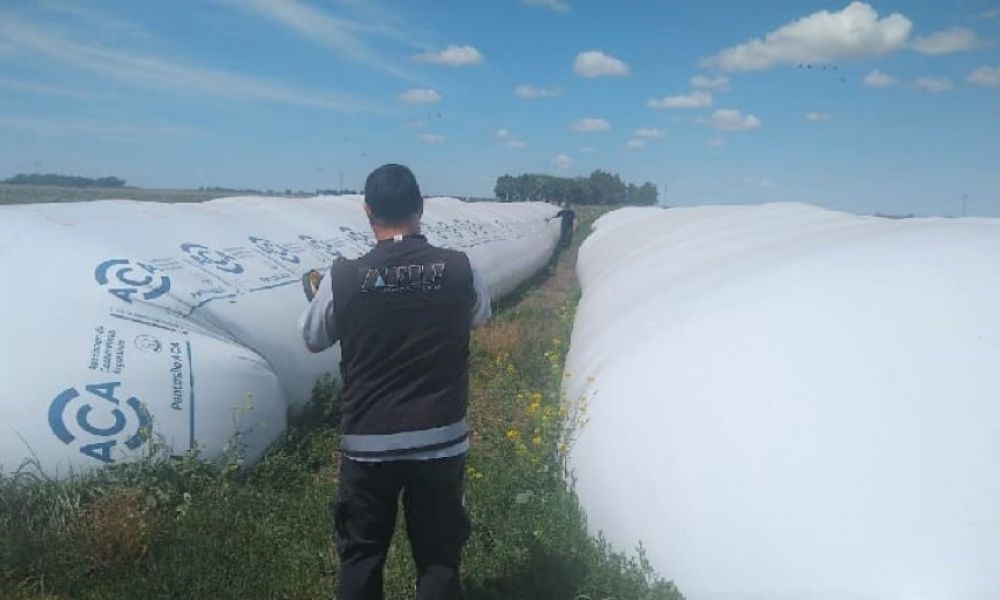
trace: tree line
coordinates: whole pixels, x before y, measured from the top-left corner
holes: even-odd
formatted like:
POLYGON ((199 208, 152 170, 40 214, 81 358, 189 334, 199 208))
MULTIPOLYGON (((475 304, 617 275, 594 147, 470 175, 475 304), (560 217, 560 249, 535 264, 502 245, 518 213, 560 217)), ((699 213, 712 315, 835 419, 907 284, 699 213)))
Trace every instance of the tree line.
POLYGON ((5 184, 51 186, 83 188, 120 188, 125 187, 126 181, 116 177, 103 177, 93 178, 56 174, 47 174, 35 173, 27 174, 21 173, 1 181, 5 184))
POLYGON ((658 190, 654 184, 647 182, 639 186, 632 183, 625 184, 618 175, 596 169, 587 177, 576 177, 570 178, 539 174, 505 175, 498 177, 494 190, 497 199, 504 202, 529 201, 569 202, 575 204, 620 205, 656 205, 658 198, 658 190))

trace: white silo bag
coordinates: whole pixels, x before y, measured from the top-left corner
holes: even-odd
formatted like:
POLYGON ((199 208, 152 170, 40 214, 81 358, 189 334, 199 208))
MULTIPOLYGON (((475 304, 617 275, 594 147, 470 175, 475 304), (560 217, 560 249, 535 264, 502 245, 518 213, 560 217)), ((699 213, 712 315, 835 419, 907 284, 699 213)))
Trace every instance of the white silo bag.
MULTIPOLYGON (((306 303, 300 284, 301 274, 312 268, 327 269, 335 258, 360 256, 374 243, 359 196, 302 198, 235 197, 196 204, 143 203, 124 200, 0 207, 0 276, 5 281, 0 299, 4 335, 0 341, 0 466, 8 472, 32 458, 47 472, 59 475, 135 458, 151 447, 150 439, 161 440, 173 454, 198 446, 208 458, 218 456, 240 431, 247 459, 254 462, 286 427, 286 415, 304 406, 318 377, 337 370, 339 346, 314 356, 305 349, 296 322, 306 303)), ((495 299, 512 289, 542 268, 553 252, 559 228, 544 220, 557 210, 548 204, 465 203, 449 198, 428 198, 424 221, 430 242, 466 251, 481 270, 495 299)))
POLYGON ((880 598, 1000 598, 1000 274, 1000 219, 890 219, 857 216, 793 204, 662 209, 622 209, 602 217, 580 251, 578 271, 583 289, 568 358, 566 392, 571 399, 588 398, 587 418, 570 459, 589 525, 624 552, 643 542, 651 564, 690 598, 880 598))

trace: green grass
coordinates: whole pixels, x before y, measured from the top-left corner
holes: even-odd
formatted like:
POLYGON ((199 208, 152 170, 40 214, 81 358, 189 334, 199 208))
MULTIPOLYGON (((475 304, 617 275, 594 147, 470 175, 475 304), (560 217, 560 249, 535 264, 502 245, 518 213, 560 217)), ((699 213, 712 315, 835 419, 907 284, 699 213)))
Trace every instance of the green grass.
MULTIPOLYGON (((273 598, 304 599, 333 597, 337 568, 328 509, 337 485, 337 392, 328 380, 316 387, 314 410, 295 425, 261 462, 244 471, 235 456, 208 466, 191 457, 119 466, 88 476, 57 483, 32 474, 30 467, 20 474, 0 474, 0 597, 26 599, 183 598, 273 598)), ((563 362, 579 292, 573 274, 576 246, 552 263, 546 276, 513 297, 490 323, 475 332, 472 345, 470 411, 473 447, 468 463, 467 501, 474 530, 463 559, 463 580, 470 599, 681 599, 673 585, 657 578, 640 552, 629 557, 614 553, 603 541, 588 535, 584 515, 568 482, 564 459, 574 432, 586 418, 578 404, 560 395, 563 362)), ((402 526, 398 528, 387 568, 387 598, 413 598, 414 570, 402 526)), ((597 214, 582 208, 581 234, 597 214)))

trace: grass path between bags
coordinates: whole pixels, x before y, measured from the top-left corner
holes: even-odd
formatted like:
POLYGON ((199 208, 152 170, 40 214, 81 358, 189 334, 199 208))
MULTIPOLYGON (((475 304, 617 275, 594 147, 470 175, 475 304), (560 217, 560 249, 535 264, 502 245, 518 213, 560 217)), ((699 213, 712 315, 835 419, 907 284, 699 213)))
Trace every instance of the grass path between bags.
MULTIPOLYGON (((27 470, 18 475, 0 473, 0 598, 41 600, 142 598, 211 599, 330 599, 336 586, 337 566, 328 507, 337 487, 337 389, 327 382, 316 387, 314 408, 254 468, 242 470, 237 451, 219 463, 204 465, 193 457, 118 466, 90 476, 57 483, 27 470)), ((469 417, 474 431, 467 473, 467 503, 474 528, 461 568, 468 598, 472 600, 681 599, 674 585, 659 579, 642 556, 641 548, 627 556, 613 552, 602 539, 587 534, 585 517, 568 482, 565 459, 575 431, 586 421, 585 404, 561 396, 564 360, 579 292, 574 272, 577 247, 601 209, 580 208, 577 241, 518 293, 503 301, 492 320, 473 334, 469 417)), ((400 522, 385 573, 387 599, 414 598, 414 568, 400 522)))

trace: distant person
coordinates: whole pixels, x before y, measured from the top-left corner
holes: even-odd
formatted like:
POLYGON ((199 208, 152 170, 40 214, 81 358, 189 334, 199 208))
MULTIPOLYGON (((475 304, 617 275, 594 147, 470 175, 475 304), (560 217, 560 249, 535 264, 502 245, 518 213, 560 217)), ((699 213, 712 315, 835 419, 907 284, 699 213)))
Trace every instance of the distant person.
POLYGON ((424 203, 416 179, 407 167, 388 163, 367 176, 363 205, 378 244, 358 259, 337 261, 327 273, 310 272, 303 280, 311 303, 299 322, 307 348, 317 353, 341 341, 342 427, 340 482, 333 508, 336 545, 340 560, 339 599, 383 599, 383 571, 396 520, 397 505, 401 493, 408 533, 417 570, 417 598, 421 600, 461 598, 459 568, 462 548, 471 530, 465 510, 463 488, 469 431, 466 415, 469 379, 468 364, 470 329, 490 318, 489 292, 465 253, 434 247, 419 232, 424 203))
POLYGON ((569 202, 563 202, 563 208, 552 218, 561 217, 561 230, 559 243, 559 247, 568 247, 572 242, 573 235, 577 226, 576 213, 571 208, 569 202))

